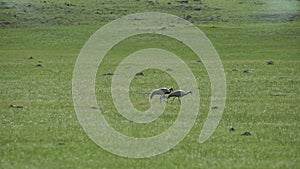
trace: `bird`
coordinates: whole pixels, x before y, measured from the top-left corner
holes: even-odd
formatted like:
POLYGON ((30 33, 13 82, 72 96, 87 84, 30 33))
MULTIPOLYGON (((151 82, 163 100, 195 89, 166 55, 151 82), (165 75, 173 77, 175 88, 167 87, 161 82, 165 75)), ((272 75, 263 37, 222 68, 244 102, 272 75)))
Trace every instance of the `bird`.
POLYGON ((144 76, 144 73, 143 72, 139 72, 134 75, 136 76, 144 76))
POLYGON ((172 86, 171 88, 167 89, 169 88, 161 88, 153 90, 150 96, 150 99, 152 99, 154 95, 160 95, 160 101, 164 98, 166 98, 165 94, 166 96, 166 94, 170 94, 173 90, 172 86))
POLYGON ((251 133, 247 131, 243 133, 242 136, 251 136, 251 133))
POLYGON ((267 65, 274 65, 274 62, 272 61, 267 61, 267 65))
POLYGON ((192 91, 184 92, 186 91, 181 90, 177 90, 172 93, 168 95, 167 99, 172 98, 170 97, 174 97, 173 102, 176 97, 177 97, 179 101, 180 102, 181 102, 180 99, 182 97, 189 94, 192 94, 192 91))
POLYGON ((13 104, 9 106, 12 108, 27 108, 25 106, 15 105, 14 106, 13 104))

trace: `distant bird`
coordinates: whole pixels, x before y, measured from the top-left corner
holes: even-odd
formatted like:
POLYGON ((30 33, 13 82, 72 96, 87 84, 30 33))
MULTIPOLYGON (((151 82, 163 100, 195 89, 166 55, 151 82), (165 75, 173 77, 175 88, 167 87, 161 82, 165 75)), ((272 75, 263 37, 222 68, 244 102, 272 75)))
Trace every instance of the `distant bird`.
POLYGON ((12 108, 27 108, 25 106, 15 105, 14 106, 13 104, 9 106, 12 108))
POLYGON ((170 97, 174 97, 173 102, 176 97, 177 97, 179 101, 180 102, 181 102, 180 99, 182 97, 189 94, 192 94, 192 91, 184 92, 186 91, 181 90, 177 90, 175 91, 169 95, 168 95, 167 99, 172 98, 170 97))
POLYGON ((267 65, 274 65, 274 62, 272 61, 267 61, 267 65))
POLYGON ((152 99, 154 95, 160 95, 160 101, 165 98, 167 97, 164 95, 169 94, 173 91, 173 88, 168 88, 170 89, 164 88, 158 88, 160 89, 156 89, 151 93, 150 98, 151 99, 152 99))
POLYGON ((144 76, 144 73, 143 72, 139 72, 134 75, 136 76, 144 76))
POLYGON ((251 73, 251 71, 247 69, 242 71, 244 72, 242 73, 251 73))
POLYGON ((36 64, 36 67, 40 67, 44 66, 40 63, 36 64))
POLYGON ((211 109, 218 109, 218 106, 212 106, 211 109))
POLYGON ((111 72, 107 72, 109 73, 105 73, 102 75, 110 75, 111 76, 115 74, 111 72))
POLYGON ((247 131, 243 133, 242 136, 251 136, 251 133, 247 131))

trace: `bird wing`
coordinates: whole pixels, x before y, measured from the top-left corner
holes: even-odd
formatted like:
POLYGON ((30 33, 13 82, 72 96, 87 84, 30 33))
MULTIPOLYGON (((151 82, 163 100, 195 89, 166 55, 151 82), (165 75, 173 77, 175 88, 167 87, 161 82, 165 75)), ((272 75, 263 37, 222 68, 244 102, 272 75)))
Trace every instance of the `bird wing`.
POLYGON ((162 91, 160 92, 163 92, 165 94, 170 91, 166 88, 160 88, 162 89, 158 89, 162 91))
POLYGON ((155 94, 156 91, 153 91, 150 96, 150 99, 152 99, 155 94))
POLYGON ((164 93, 161 89, 157 89, 153 91, 150 96, 150 99, 152 99, 154 95, 163 95, 164 93))
POLYGON ((174 92, 168 95, 168 98, 172 97, 176 97, 176 93, 177 91, 174 92))
POLYGON ((184 91, 180 90, 176 90, 175 92, 171 93, 168 97, 168 98, 173 97, 182 97, 184 93, 184 91))

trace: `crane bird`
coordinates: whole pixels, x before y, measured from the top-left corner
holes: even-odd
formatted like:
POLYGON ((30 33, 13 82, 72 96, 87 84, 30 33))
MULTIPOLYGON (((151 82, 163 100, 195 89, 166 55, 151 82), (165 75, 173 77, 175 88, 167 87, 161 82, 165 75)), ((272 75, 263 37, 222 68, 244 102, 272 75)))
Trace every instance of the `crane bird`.
POLYGON ((174 101, 176 97, 178 98, 179 102, 181 102, 180 99, 182 97, 189 94, 192 94, 192 91, 184 92, 186 91, 181 90, 177 90, 175 91, 169 95, 168 95, 167 99, 171 98, 171 97, 175 98, 172 100, 174 101))
POLYGON ((169 94, 173 91, 173 88, 168 88, 170 89, 164 88, 160 88, 158 89, 153 90, 153 91, 150 96, 150 99, 152 99, 154 95, 160 95, 160 101, 164 98, 166 98, 166 96, 164 95, 169 94))

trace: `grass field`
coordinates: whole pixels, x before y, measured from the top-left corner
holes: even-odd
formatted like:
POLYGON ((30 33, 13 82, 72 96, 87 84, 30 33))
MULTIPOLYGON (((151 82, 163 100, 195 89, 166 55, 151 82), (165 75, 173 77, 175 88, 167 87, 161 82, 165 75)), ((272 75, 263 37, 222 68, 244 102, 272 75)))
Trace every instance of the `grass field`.
MULTIPOLYGON (((186 3, 170 0, 132 0, 126 1, 118 0, 92 1, 58 0, 51 1, 33 0, 18 0, 6 1, 2 0, 0 6, 0 130, 0 168, 206 168, 300 168, 300 130, 299 126, 300 112, 300 0, 257 0, 253 1, 239 0, 222 1, 218 0, 190 0, 186 3), (114 155, 100 148, 86 134, 79 123, 73 106, 72 93, 72 78, 75 62, 82 47, 91 35, 103 25, 126 14, 153 11, 174 14, 187 19, 200 28, 209 38, 218 52, 225 68, 227 87, 226 107, 221 121, 217 129, 207 142, 199 145, 198 137, 210 107, 210 82, 204 66, 190 50, 177 41, 160 36, 141 35, 129 38, 115 46, 101 64, 97 74, 96 85, 96 93, 99 107, 110 124, 117 130, 127 135, 138 137, 144 137, 156 135, 171 126, 176 118, 179 103, 168 104, 166 111, 157 121, 146 125, 132 123, 118 114, 111 99, 110 86, 112 76, 103 76, 104 73, 113 72, 121 60, 126 56, 139 49, 160 47, 171 51, 181 57, 197 76, 201 97, 199 115, 193 128, 186 138, 168 152, 151 158, 133 159, 114 155), (13 108, 9 105, 21 105, 27 108, 13 108), (251 136, 240 136, 247 131, 251 132, 251 136), (274 65, 268 65, 266 61, 273 61, 274 65), (234 132, 228 131, 231 127, 235 128, 234 132), (243 72, 249 69, 249 73, 243 72)), ((146 93, 155 88, 171 85, 176 88, 178 84, 166 73, 150 69, 144 72, 146 76, 133 78, 130 88, 130 95, 134 106, 141 111, 149 107, 146 93)))

